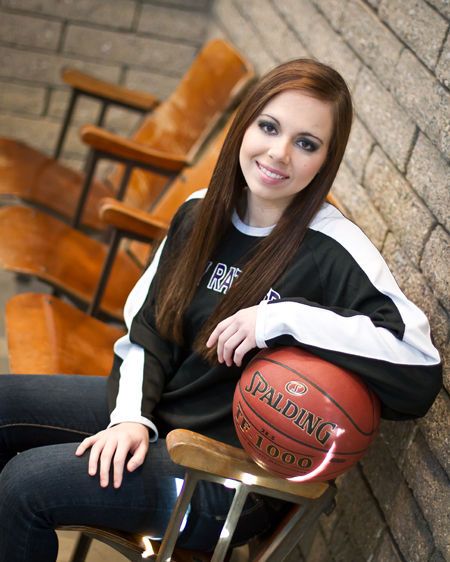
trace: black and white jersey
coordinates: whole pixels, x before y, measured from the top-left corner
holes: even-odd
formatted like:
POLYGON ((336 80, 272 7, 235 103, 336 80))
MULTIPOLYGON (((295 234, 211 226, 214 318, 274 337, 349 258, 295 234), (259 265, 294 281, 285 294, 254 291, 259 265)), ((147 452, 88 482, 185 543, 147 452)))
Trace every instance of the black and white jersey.
MULTIPOLYGON (((431 341, 429 324, 425 316, 400 290, 380 254, 362 231, 332 206, 325 203, 314 218, 299 249, 292 257, 290 265, 273 286, 258 307, 256 327, 257 347, 298 346, 358 374, 381 399, 383 416, 396 420, 424 416, 441 387, 441 368, 439 355, 431 341)), ((177 212, 167 236, 151 264, 130 294, 125 307, 125 320, 129 332, 115 344, 115 361, 109 380, 109 398, 111 413, 111 425, 126 421, 142 422, 154 431, 154 439, 176 427, 190 429, 229 443, 237 444, 231 413, 232 399, 242 368, 207 364, 192 348, 195 336, 245 266, 247 257, 272 227, 258 228, 245 225, 235 212, 226 235, 209 263, 184 319, 184 347, 162 338, 156 329, 154 313, 157 284, 165 281, 158 278, 158 267, 172 250, 181 253, 192 208, 205 191, 196 193, 177 212)), ((247 361, 256 353, 257 349, 245 356, 247 361)))

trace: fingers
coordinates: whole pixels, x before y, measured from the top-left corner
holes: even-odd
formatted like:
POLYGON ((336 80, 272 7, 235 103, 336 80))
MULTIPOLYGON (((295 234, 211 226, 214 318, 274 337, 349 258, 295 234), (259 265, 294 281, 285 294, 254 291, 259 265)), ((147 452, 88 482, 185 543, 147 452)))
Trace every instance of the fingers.
POLYGON ((137 468, 142 465, 145 459, 146 455, 148 451, 148 440, 141 442, 131 458, 127 464, 127 468, 129 472, 133 472, 137 468))
POLYGON ((234 362, 237 366, 241 366, 243 357, 247 352, 256 346, 255 333, 257 307, 253 306, 239 311, 233 315, 220 322, 211 334, 206 344, 209 347, 217 346, 217 356, 219 363, 225 363, 228 367, 232 366, 234 362))
POLYGON ((238 328, 237 332, 235 327, 231 327, 223 333, 219 338, 217 346, 217 351, 218 361, 221 363, 225 362, 226 365, 230 367, 233 363, 233 358, 235 350, 245 339, 246 337, 245 333, 238 328))
POLYGON ((92 446, 96 439, 98 434, 94 435, 84 439, 80 444, 76 450, 75 453, 77 456, 81 456, 86 450, 92 446))
POLYGON ((226 328, 232 323, 234 319, 234 315, 228 318, 227 318, 219 323, 211 334, 206 344, 208 348, 212 347, 216 345, 219 338, 219 337, 226 328))
POLYGON ((91 448, 88 463, 88 472, 90 476, 95 476, 98 469, 99 473, 100 486, 105 487, 109 486, 111 466, 113 467, 113 484, 116 489, 122 485, 124 467, 128 453, 133 452, 127 468, 131 471, 143 464, 148 448, 148 429, 140 423, 125 422, 87 438, 79 445, 76 451, 76 455, 80 456, 89 448, 91 448))

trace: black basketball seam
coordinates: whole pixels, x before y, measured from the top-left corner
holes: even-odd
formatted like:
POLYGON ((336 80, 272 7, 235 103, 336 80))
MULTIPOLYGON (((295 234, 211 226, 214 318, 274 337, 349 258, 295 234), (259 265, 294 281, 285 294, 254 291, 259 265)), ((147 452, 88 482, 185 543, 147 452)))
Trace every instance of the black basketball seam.
MULTIPOLYGON (((252 412, 260 419, 266 424, 289 439, 295 442, 310 448, 318 451, 327 453, 329 451, 326 449, 322 449, 320 448, 296 439, 288 435, 279 429, 274 426, 257 413, 249 403, 246 399, 242 391, 241 386, 241 379, 238 383, 241 397, 252 412)), ((348 455, 352 455, 361 453, 366 451, 367 449, 366 447, 365 449, 352 452, 342 452, 336 451, 332 454, 348 455)))
POLYGON ((307 376, 300 373, 291 367, 272 359, 264 357, 259 357, 258 359, 273 363, 290 371, 303 378, 307 381, 318 390, 324 394, 348 419, 350 421, 357 431, 359 431, 362 435, 369 436, 373 435, 374 431, 368 432, 363 431, 343 408, 324 390, 316 384, 309 380, 307 376))

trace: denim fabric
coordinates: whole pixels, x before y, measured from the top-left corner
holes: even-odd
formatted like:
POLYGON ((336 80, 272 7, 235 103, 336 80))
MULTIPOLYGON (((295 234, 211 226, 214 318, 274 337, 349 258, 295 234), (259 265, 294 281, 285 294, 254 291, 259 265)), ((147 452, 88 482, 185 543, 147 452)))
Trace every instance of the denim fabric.
MULTIPOLYGON (((159 537, 163 535, 177 496, 175 478, 183 478, 183 470, 170 461, 163 438, 151 445, 144 464, 132 474, 125 471, 123 484, 119 489, 99 487, 98 476, 90 477, 87 471, 89 450, 80 458, 74 455, 77 445, 85 436, 93 434, 105 428, 109 421, 106 397, 106 379, 102 377, 70 376, 0 375, 0 560, 11 562, 51 562, 56 560, 58 545, 54 529, 60 525, 86 525, 107 527, 159 537)), ((216 484, 201 482, 195 492, 187 525, 180 538, 180 545, 207 551, 214 547, 233 496, 232 491, 216 484)), ((249 497, 233 542, 243 542, 252 536, 267 529, 270 524, 270 513, 261 499, 249 497)))

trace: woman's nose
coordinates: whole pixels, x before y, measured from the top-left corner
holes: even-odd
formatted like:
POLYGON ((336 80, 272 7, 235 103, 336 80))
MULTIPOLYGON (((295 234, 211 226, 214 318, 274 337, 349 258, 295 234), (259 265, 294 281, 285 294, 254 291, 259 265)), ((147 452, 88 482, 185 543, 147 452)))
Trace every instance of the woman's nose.
POLYGON ((283 137, 279 137, 275 139, 274 138, 268 151, 269 157, 276 161, 287 162, 290 157, 290 145, 287 139, 281 138, 283 137))

